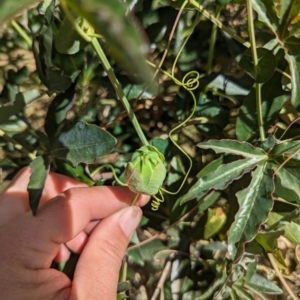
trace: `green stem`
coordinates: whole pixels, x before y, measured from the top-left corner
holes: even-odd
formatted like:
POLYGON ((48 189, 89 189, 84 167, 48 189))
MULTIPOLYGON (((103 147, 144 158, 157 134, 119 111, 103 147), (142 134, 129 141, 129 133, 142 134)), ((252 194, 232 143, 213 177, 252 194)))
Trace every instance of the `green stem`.
POLYGON ((140 125, 135 115, 133 110, 130 105, 115 74, 114 73, 112 68, 103 50, 94 33, 91 33, 91 35, 88 35, 78 26, 68 8, 67 1, 61 1, 61 4, 67 18, 72 24, 77 32, 82 38, 88 42, 90 42, 100 61, 101 61, 102 65, 108 76, 114 88, 116 93, 121 101, 128 115, 130 120, 136 131, 143 145, 149 145, 148 141, 144 134, 140 125))
MULTIPOLYGON (((252 4, 251 0, 247 0, 247 4, 248 24, 249 36, 250 40, 251 50, 254 68, 254 72, 255 80, 256 80, 259 73, 258 64, 258 60, 256 48, 255 31, 254 26, 254 22, 252 4)), ((261 95, 261 84, 259 83, 255 83, 256 96, 256 100, 257 118, 260 137, 261 141, 265 141, 265 136, 263 122, 262 110, 261 95)))
MULTIPOLYGON (((211 74, 212 70, 212 64, 214 56, 214 51, 216 40, 217 35, 217 31, 218 27, 216 23, 213 23, 213 24, 210 41, 209 51, 207 67, 207 73, 208 75, 211 74)), ((216 19, 219 19, 222 7, 221 6, 217 6, 216 9, 216 19)))
POLYGON ((13 21, 12 19, 11 24, 18 33, 24 40, 27 44, 30 49, 32 46, 32 41, 30 37, 28 35, 18 23, 14 20, 13 21))
POLYGON ((76 31, 80 36, 82 38, 88 42, 91 42, 91 37, 88 36, 78 24, 77 24, 68 8, 67 3, 66 1, 60 1, 60 5, 61 5, 67 18, 73 26, 76 31))
POLYGON ((100 44, 96 38, 92 38, 92 39, 91 43, 103 66, 113 86, 127 113, 143 145, 147 145, 149 144, 145 136, 135 115, 133 110, 130 105, 124 93, 118 80, 115 75, 111 66, 100 44))
POLYGON ((115 170, 113 166, 109 164, 106 164, 98 167, 90 173, 91 178, 92 178, 103 169, 106 168, 110 168, 113 174, 113 176, 117 183, 122 186, 126 186, 126 184, 120 181, 117 176, 115 170))

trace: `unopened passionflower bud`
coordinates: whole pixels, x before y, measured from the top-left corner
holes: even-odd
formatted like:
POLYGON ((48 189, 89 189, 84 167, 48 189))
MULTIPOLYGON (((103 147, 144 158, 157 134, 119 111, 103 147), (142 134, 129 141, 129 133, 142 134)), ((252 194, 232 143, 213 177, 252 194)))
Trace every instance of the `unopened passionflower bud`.
POLYGON ((132 156, 131 160, 127 165, 125 171, 124 177, 127 184, 130 190, 137 193, 150 195, 154 195, 158 193, 160 187, 161 187, 166 176, 166 169, 164 165, 164 157, 154 146, 146 145, 135 151, 132 156))

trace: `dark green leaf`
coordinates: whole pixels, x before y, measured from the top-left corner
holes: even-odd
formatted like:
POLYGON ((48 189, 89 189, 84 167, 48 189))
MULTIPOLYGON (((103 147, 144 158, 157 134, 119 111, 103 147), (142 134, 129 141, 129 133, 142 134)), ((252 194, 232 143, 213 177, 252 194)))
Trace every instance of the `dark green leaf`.
POLYGON ((256 236, 259 226, 266 221, 269 213, 273 205, 273 201, 271 195, 273 191, 274 187, 271 170, 266 168, 266 165, 259 165, 253 173, 251 182, 249 186, 243 190, 237 193, 237 196, 239 204, 239 210, 231 227, 228 234, 228 249, 230 256, 234 259, 237 252, 236 246, 238 243, 243 244, 251 240, 256 236))
POLYGON ((276 143, 276 140, 274 136, 272 135, 271 135, 267 137, 266 140, 261 143, 260 146, 264 151, 268 152, 272 149, 273 149, 276 143))
MULTIPOLYGON (((275 183, 275 187, 274 194, 278 197, 288 202, 300 204, 299 197, 297 193, 293 190, 285 187, 281 184, 281 181, 279 176, 275 176, 274 183, 275 183)), ((278 165, 276 165, 276 168, 278 168, 278 165)))
POLYGON ((124 292, 130 289, 131 287, 131 286, 130 282, 127 281, 123 281, 118 283, 117 292, 119 293, 124 292))
POLYGON ((292 37, 288 39, 287 39, 285 43, 285 45, 287 49, 285 56, 286 60, 288 61, 291 75, 292 91, 292 96, 291 100, 292 104, 295 108, 299 109, 300 105, 300 58, 299 54, 300 46, 300 41, 298 38, 292 37))
POLYGON ((16 98, 12 105, 10 104, 0 107, 0 123, 5 123, 10 117, 15 115, 23 110, 25 106, 40 97, 40 94, 38 90, 28 90, 30 91, 21 92, 16 95, 16 98))
MULTIPOLYGON (((88 42, 81 38, 74 27, 70 22, 67 17, 65 17, 54 40, 54 44, 57 51, 62 54, 68 54, 70 55, 75 54, 85 47, 87 46, 88 42)), ((75 19, 76 24, 80 27, 83 25, 83 18, 79 17, 75 19)))
POLYGON ((39 156, 30 164, 30 168, 31 168, 33 172, 30 177, 29 183, 27 188, 29 195, 29 204, 33 214, 36 215, 41 197, 43 192, 45 182, 49 171, 50 165, 50 164, 49 160, 40 156, 39 156))
POLYGON ((300 108, 300 58, 299 53, 300 41, 298 37, 299 33, 299 22, 296 22, 300 7, 300 2, 296 0, 288 0, 283 2, 278 5, 273 1, 269 1, 253 0, 253 7, 257 12, 260 20, 265 23, 274 33, 278 39, 278 43, 285 49, 285 58, 289 65, 291 75, 292 89, 292 97, 291 102, 295 108, 300 108))
MULTIPOLYGON (((262 107, 261 105, 264 128, 265 133, 273 123, 277 117, 285 102, 287 101, 289 97, 285 91, 283 91, 281 84, 281 79, 282 75, 277 72, 275 72, 271 79, 261 85, 261 89, 262 107)), ((259 136, 257 116, 256 99, 256 92, 254 87, 244 101, 243 105, 241 107, 240 113, 237 119, 236 128, 236 132, 237 136, 240 141, 251 141, 259 136)))
POLYGON ((258 61, 257 70, 257 74, 255 74, 254 66, 251 49, 247 49, 239 62, 239 66, 250 74, 254 78, 257 83, 262 83, 268 81, 272 76, 274 74, 277 63, 276 58, 273 53, 269 50, 264 48, 257 48, 257 55, 258 61))
POLYGON ((150 145, 154 146, 158 151, 164 155, 165 158, 166 156, 166 152, 170 142, 168 141, 170 140, 160 138, 157 138, 153 139, 150 143, 150 145))
MULTIPOLYGON (((297 195, 298 199, 297 198, 297 203, 300 203, 300 175, 299 171, 300 165, 300 161, 292 159, 291 158, 284 166, 280 167, 280 165, 278 165, 274 164, 273 167, 277 178, 280 180, 282 187, 291 191, 292 195, 297 195)), ((283 198, 288 201, 289 201, 289 199, 285 197, 290 195, 288 194, 283 198)))
POLYGON ((292 155, 296 153, 296 152, 300 150, 300 142, 298 141, 290 141, 288 142, 281 142, 274 147, 270 153, 270 155, 275 156, 288 155, 292 155))
POLYGON ((67 90, 74 81, 71 77, 61 74, 61 71, 56 70, 52 69, 48 69, 47 71, 46 69, 46 74, 47 82, 46 86, 48 87, 48 93, 51 94, 64 91, 67 90))
POLYGON ((48 110, 45 122, 45 130, 47 134, 50 139, 53 139, 58 132, 59 126, 65 119, 68 112, 73 105, 73 99, 75 92, 75 84, 72 84, 66 91, 56 96, 52 101, 48 109, 48 110))
POLYGON ((90 163, 94 162, 97 157, 107 154, 114 148, 116 141, 114 137, 106 131, 94 125, 89 125, 83 122, 79 121, 74 124, 71 123, 64 127, 57 138, 54 142, 52 148, 52 153, 55 157, 69 161, 75 168, 80 162, 86 163, 90 163))
POLYGON ((77 53, 73 55, 67 55, 61 54, 56 51, 53 51, 53 59, 52 61, 55 66, 62 70, 64 74, 71 77, 75 75, 73 74, 79 72, 82 70, 84 65, 85 55, 84 51, 80 51, 77 53))
POLYGON ((74 168, 67 163, 67 162, 57 159, 55 161, 55 165, 56 163, 58 169, 57 170, 58 172, 68 176, 86 184, 90 186, 92 186, 95 184, 93 180, 91 180, 91 178, 87 176, 84 168, 82 165, 78 165, 76 166, 78 167, 74 168))

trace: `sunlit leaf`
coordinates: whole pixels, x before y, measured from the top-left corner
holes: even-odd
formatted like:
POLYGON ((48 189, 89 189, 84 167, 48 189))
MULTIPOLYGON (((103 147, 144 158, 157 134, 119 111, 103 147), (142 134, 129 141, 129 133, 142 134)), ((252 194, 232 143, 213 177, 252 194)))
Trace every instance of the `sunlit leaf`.
POLYGON ((251 278, 249 282, 247 282, 247 285, 249 285, 257 291, 268 294, 275 295, 279 295, 283 293, 283 292, 277 285, 272 282, 268 280, 262 276, 256 273, 251 277, 251 278))
POLYGON ((208 239, 219 232, 224 225, 227 219, 225 211, 220 207, 216 207, 218 208, 209 209, 208 212, 207 222, 206 222, 204 230, 204 238, 207 239, 208 239))
POLYGON ((197 146, 203 149, 211 149, 213 150, 217 153, 222 153, 233 154, 242 156, 246 158, 261 159, 265 159, 266 157, 266 153, 260 148, 256 148, 250 144, 246 142, 241 142, 234 140, 209 140, 209 141, 198 144, 197 146))
POLYGON ((228 184, 235 180, 240 178, 244 174, 248 172, 256 166, 261 162, 265 160, 264 156, 254 158, 250 158, 242 159, 226 164, 221 165, 218 169, 212 172, 208 175, 204 177, 199 179, 191 188, 181 199, 181 204, 193 198, 201 196, 201 194, 204 194, 211 189, 222 189, 226 188, 228 184))

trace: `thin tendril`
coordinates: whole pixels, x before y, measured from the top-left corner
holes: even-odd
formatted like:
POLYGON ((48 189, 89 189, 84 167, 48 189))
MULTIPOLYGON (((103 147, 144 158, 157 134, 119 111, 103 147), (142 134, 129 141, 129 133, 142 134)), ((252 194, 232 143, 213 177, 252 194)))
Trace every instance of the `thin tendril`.
POLYGON ((193 24, 191 28, 191 31, 181 46, 175 59, 173 63, 172 69, 171 73, 174 78, 175 68, 180 57, 182 53, 185 46, 193 32, 195 28, 198 24, 200 21, 200 15, 198 15, 193 24))
POLYGON ((151 204, 151 208, 153 211, 157 211, 158 210, 161 203, 164 202, 164 197, 162 191, 162 189, 160 189, 159 192, 161 198, 156 197, 158 196, 152 195, 152 197, 156 200, 152 200, 151 204))
POLYGON ((158 67, 153 76, 150 83, 146 86, 137 98, 138 101, 140 98, 145 92, 149 87, 153 81, 156 77, 159 71, 163 64, 167 54, 170 47, 173 36, 181 15, 185 7, 188 3, 188 0, 186 0, 182 5, 178 13, 174 23, 170 34, 168 40, 167 45, 163 53, 163 55, 158 65, 158 67))
POLYGON ((113 176, 115 180, 119 185, 123 186, 127 186, 127 185, 118 179, 116 172, 113 166, 109 164, 105 164, 105 165, 100 166, 96 168, 96 169, 92 171, 90 175, 93 179, 93 176, 99 172, 103 169, 106 168, 110 168, 113 174, 113 176))
POLYGON ((283 140, 282 139, 287 132, 293 124, 300 120, 300 117, 297 118, 291 122, 288 126, 284 131, 280 137, 279 140, 283 140))
POLYGON ((177 85, 182 87, 189 92, 193 100, 193 107, 192 111, 188 117, 182 122, 178 125, 173 128, 169 133, 169 137, 172 142, 178 149, 182 153, 186 156, 189 162, 189 167, 180 186, 175 193, 162 188, 160 190, 168 194, 174 195, 178 193, 182 188, 186 181, 192 168, 192 161, 190 157, 178 144, 173 138, 172 135, 175 131, 184 126, 193 116, 195 112, 197 104, 196 98, 193 91, 198 88, 199 84, 200 74, 196 71, 191 71, 186 74, 181 81, 174 76, 175 70, 176 65, 181 54, 187 42, 200 20, 199 15, 195 20, 192 26, 192 29, 190 33, 186 38, 179 51, 174 61, 172 68, 171 74, 163 70, 152 63, 148 61, 147 62, 149 65, 160 70, 164 74, 173 80, 177 85), (193 78, 188 78, 191 77, 193 78))

